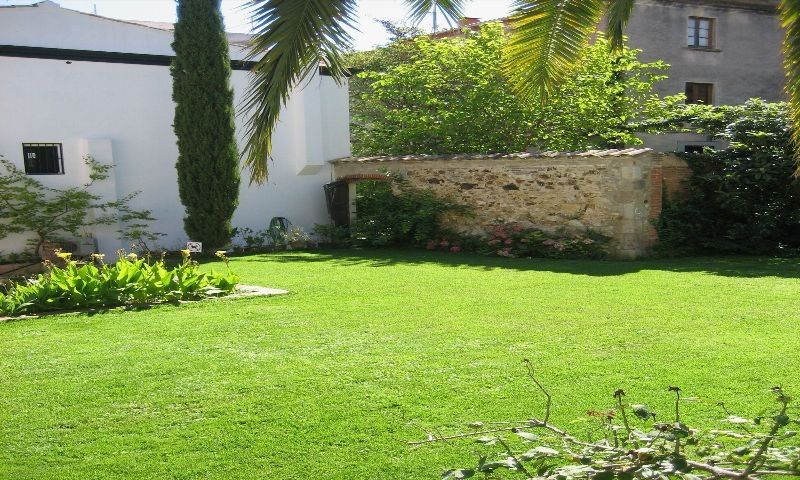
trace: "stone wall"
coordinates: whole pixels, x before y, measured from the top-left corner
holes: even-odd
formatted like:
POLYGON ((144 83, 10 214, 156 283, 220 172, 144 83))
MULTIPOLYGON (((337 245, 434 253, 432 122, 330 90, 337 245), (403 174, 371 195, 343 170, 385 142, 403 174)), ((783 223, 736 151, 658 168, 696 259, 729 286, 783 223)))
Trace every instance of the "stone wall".
POLYGON ((674 155, 654 153, 648 149, 627 149, 564 154, 542 154, 422 156, 351 158, 333 161, 335 179, 353 182, 378 178, 381 170, 403 173, 411 183, 472 206, 475 217, 449 219, 450 226, 463 231, 476 232, 484 230, 486 225, 496 221, 517 222, 549 231, 564 229, 573 233, 591 229, 612 238, 611 251, 617 257, 633 258, 645 255, 656 239, 651 220, 660 214, 663 187, 674 193, 679 191, 682 180, 688 175, 688 167, 674 155))

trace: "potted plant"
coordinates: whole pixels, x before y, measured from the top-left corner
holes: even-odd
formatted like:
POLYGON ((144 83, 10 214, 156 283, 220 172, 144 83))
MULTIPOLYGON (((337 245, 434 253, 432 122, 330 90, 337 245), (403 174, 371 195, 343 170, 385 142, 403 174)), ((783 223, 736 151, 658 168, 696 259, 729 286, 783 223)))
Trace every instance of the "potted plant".
POLYGON ((307 247, 310 237, 301 227, 296 226, 290 228, 286 234, 285 239, 287 246, 293 249, 301 249, 307 247))

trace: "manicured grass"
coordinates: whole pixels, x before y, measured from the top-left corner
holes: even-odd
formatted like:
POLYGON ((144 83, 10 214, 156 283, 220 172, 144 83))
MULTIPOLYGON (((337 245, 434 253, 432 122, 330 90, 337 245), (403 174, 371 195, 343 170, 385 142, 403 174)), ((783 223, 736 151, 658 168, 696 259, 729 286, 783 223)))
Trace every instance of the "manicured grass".
POLYGON ((793 260, 745 259, 691 259, 630 262, 530 261, 403 251, 337 251, 314 253, 289 253, 235 258, 231 264, 245 283, 288 289, 293 293, 282 297, 214 301, 142 311, 45 317, 0 324, 0 478, 252 479, 435 479, 444 468, 473 465, 475 445, 459 443, 412 449, 405 442, 425 437, 418 426, 458 430, 466 422, 520 419, 542 414, 543 401, 524 374, 522 358, 531 358, 554 397, 554 421, 567 424, 591 408, 610 408, 614 389, 625 388, 629 400, 645 403, 666 414, 671 400, 666 386, 678 385, 701 401, 685 404, 684 415, 692 424, 709 426, 723 416, 714 404, 723 399, 738 414, 750 415, 771 401, 767 388, 778 383, 800 398, 800 262, 793 260))

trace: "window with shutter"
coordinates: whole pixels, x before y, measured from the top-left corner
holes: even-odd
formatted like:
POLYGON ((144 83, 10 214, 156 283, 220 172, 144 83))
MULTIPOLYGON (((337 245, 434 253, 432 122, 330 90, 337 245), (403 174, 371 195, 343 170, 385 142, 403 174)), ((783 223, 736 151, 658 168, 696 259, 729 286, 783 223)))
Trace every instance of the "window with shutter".
POLYGON ((713 102, 713 84, 707 83, 695 83, 687 82, 685 87, 686 103, 689 104, 702 104, 711 105, 713 102))

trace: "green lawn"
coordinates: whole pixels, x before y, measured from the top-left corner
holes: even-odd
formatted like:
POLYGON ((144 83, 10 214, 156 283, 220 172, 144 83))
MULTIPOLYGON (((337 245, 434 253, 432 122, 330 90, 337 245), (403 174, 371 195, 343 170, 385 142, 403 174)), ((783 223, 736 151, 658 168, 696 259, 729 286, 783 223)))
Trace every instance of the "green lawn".
POLYGON ((43 317, 0 324, 0 479, 88 479, 92 478, 215 479, 431 479, 446 468, 473 465, 473 444, 458 443, 411 449, 405 443, 425 436, 417 425, 455 430, 467 422, 517 419, 542 413, 543 401, 524 374, 522 358, 531 358, 554 397, 554 420, 566 425, 589 409, 610 407, 614 389, 625 388, 629 400, 648 404, 666 414, 671 398, 665 388, 675 384, 702 401, 686 404, 684 414, 692 423, 709 426, 723 416, 713 404, 722 399, 737 413, 749 416, 771 400, 767 389, 776 383, 800 397, 800 261, 759 259, 695 259, 613 262, 507 260, 423 252, 381 251, 336 251, 315 253, 291 253, 235 258, 231 264, 246 283, 288 289, 293 293, 280 297, 212 301, 143 311, 43 317))

